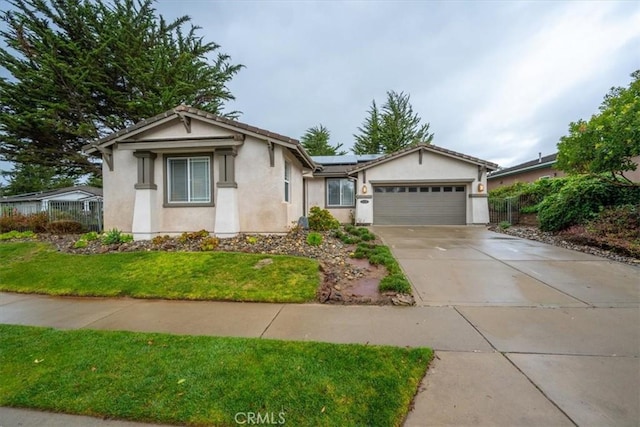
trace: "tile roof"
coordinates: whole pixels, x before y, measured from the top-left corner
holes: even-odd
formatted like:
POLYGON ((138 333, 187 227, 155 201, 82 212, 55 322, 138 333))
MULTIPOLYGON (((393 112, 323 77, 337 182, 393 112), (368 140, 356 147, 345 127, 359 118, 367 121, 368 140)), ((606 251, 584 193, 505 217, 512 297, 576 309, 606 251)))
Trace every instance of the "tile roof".
POLYGON ((300 145, 300 141, 277 133, 272 132, 234 120, 226 118, 192 107, 184 105, 177 106, 177 107, 141 121, 126 128, 109 135, 83 147, 83 150, 87 150, 98 145, 101 145, 154 123, 172 116, 177 116, 181 113, 188 113, 214 121, 223 124, 231 126, 270 138, 296 145, 300 145))
POLYGON ((205 119, 252 133, 272 140, 294 145, 296 149, 294 154, 305 164, 305 163, 314 170, 317 166, 303 148, 299 141, 293 138, 253 126, 234 120, 226 118, 186 105, 181 105, 152 117, 143 120, 133 125, 109 135, 83 147, 84 152, 91 153, 96 151, 98 146, 105 145, 109 145, 119 138, 140 129, 170 117, 174 116, 178 117, 181 113, 185 113, 205 119))
POLYGON ((2 198, 0 198, 0 203, 9 202, 16 202, 39 201, 43 199, 57 195, 79 191, 95 196, 102 196, 104 191, 100 188, 89 186, 75 186, 71 187, 68 187, 40 192, 28 193, 2 198))
POLYGON ((396 158, 415 151, 421 150, 421 149, 438 153, 470 162, 486 166, 489 170, 494 170, 498 168, 497 164, 471 156, 447 149, 431 144, 417 144, 405 148, 394 153, 388 154, 373 160, 356 166, 349 170, 350 173, 356 172, 396 158))

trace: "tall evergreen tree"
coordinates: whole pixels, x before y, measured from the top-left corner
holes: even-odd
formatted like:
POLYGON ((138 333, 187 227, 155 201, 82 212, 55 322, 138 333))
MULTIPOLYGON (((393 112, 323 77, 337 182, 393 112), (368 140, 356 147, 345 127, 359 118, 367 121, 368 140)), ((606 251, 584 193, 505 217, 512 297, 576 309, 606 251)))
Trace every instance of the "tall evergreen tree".
POLYGON ((358 127, 359 133, 360 134, 354 135, 355 141, 352 151, 356 154, 378 154, 383 152, 384 144, 382 138, 382 118, 378 110, 375 100, 373 100, 372 105, 368 112, 368 116, 365 120, 362 127, 358 127))
POLYGON ((355 154, 388 154, 418 143, 431 143, 433 139, 433 133, 429 133, 429 123, 421 125, 421 118, 414 112, 410 102, 410 95, 399 92, 389 91, 381 111, 379 111, 374 100, 369 111, 369 115, 365 120, 362 127, 357 128, 361 132, 354 136, 356 140, 353 150, 355 154))
POLYGON ((35 164, 24 164, 20 165, 14 165, 13 171, 1 171, 0 174, 9 181, 4 188, 4 196, 43 191, 72 186, 75 184, 75 180, 71 177, 57 174, 54 168, 35 164))
POLYGON ((329 144, 330 132, 326 127, 321 124, 320 125, 309 128, 301 138, 301 142, 306 151, 313 156, 322 156, 343 155, 347 152, 339 149, 343 146, 342 142, 334 146, 329 144))
POLYGON ((8 0, 10 7, 0 13, 0 36, 8 48, 0 48, 0 65, 11 77, 0 79, 0 159, 25 164, 38 164, 55 168, 57 172, 76 176, 88 173, 100 174, 100 168, 96 163, 79 152, 83 145, 105 135, 183 103, 214 113, 234 118, 238 112, 222 113, 225 102, 234 99, 226 85, 243 66, 231 64, 229 56, 218 52, 220 46, 197 35, 198 27, 188 25, 191 19, 185 15, 169 23, 153 9, 153 0, 8 0))

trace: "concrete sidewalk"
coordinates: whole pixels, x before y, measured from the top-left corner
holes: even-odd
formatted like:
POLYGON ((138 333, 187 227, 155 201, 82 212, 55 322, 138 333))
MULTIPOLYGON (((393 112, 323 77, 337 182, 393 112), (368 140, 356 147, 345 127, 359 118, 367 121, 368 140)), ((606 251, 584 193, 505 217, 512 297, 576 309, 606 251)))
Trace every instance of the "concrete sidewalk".
MULTIPOLYGON (((640 269, 572 251, 492 233, 481 227, 376 227, 376 231, 393 251, 413 284, 418 307, 299 305, 90 298, 66 298, 0 293, 0 323, 50 326, 65 329, 85 328, 335 342, 383 344, 401 346, 428 346, 436 350, 436 357, 421 386, 404 426, 476 425, 493 426, 531 426, 570 425, 593 426, 639 426, 640 407, 640 269)), ((0 426, 80 425, 85 426, 133 426, 137 424, 5 408, 0 408, 0 426)))

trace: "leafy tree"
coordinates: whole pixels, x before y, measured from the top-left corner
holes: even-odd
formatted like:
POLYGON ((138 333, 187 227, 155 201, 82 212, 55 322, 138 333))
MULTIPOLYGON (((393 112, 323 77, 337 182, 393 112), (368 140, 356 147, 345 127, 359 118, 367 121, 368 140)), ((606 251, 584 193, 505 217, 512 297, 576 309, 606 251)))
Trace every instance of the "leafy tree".
MULTIPOLYGON (((79 153, 82 146, 94 140, 183 103, 220 115, 226 101, 234 99, 226 85, 243 66, 231 64, 229 56, 217 52, 220 46, 197 35, 199 27, 187 26, 190 20, 186 15, 169 23, 153 9, 153 0, 8 0, 10 7, 0 13, 0 36, 7 48, 0 48, 0 65, 11 77, 0 79, 0 159, 25 164, 37 164, 55 168, 57 172, 77 176, 88 173, 100 174, 100 168, 96 161, 79 153)), ((223 114, 234 119, 238 112, 223 114)))
POLYGON ((321 124, 320 125, 309 128, 301 138, 301 142, 306 151, 313 156, 320 156, 343 155, 347 152, 339 149, 344 145, 341 143, 334 146, 329 145, 330 131, 321 124))
POLYGON ((353 150, 355 154, 362 154, 393 153, 406 147, 420 143, 431 143, 433 139, 433 133, 429 133, 429 123, 421 125, 421 118, 414 112, 410 102, 410 96, 402 92, 389 91, 387 95, 387 99, 380 112, 374 100, 369 111, 369 115, 365 120, 363 127, 359 127, 360 134, 354 136, 356 140, 353 150))
POLYGON ((623 175, 625 171, 635 170, 637 165, 632 161, 632 157, 640 155, 640 69, 631 74, 633 80, 627 88, 618 87, 613 89, 605 96, 598 113, 592 116, 588 121, 580 120, 569 124, 569 135, 563 136, 558 144, 558 156, 556 167, 570 174, 606 174, 611 177, 612 181, 633 184, 623 175))
POLYGON ((1 171, 3 177, 7 178, 8 182, 4 189, 4 195, 14 195, 48 190, 73 186, 75 182, 74 178, 58 174, 54 168, 35 164, 15 164, 13 171, 1 171))

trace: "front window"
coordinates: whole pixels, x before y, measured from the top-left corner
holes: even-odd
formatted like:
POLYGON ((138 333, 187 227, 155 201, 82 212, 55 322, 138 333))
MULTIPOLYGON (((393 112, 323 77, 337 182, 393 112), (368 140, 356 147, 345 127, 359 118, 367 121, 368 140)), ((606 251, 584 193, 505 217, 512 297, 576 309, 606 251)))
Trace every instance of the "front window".
POLYGON ((291 165, 289 162, 285 162, 284 175, 284 198, 285 202, 290 202, 290 196, 291 190, 290 186, 291 172, 291 165))
POLYGON ((167 198, 169 203, 211 203, 211 186, 210 157, 180 157, 176 158, 167 158, 168 193, 167 198))
POLYGON ((339 179, 327 179, 327 207, 353 207, 355 204, 355 185, 354 181, 344 178, 339 179))

